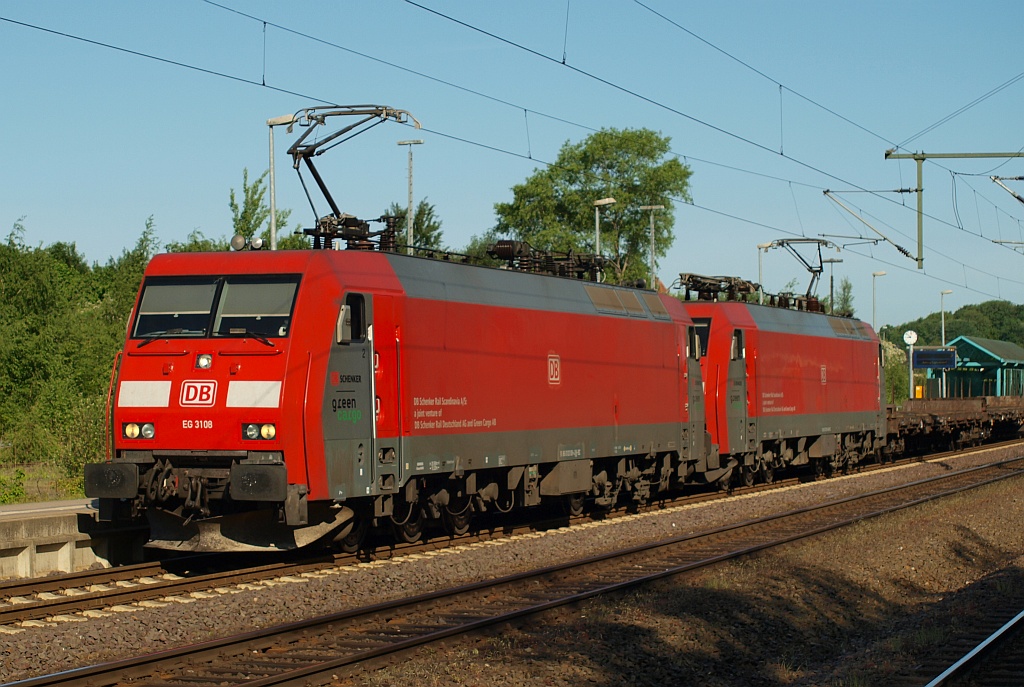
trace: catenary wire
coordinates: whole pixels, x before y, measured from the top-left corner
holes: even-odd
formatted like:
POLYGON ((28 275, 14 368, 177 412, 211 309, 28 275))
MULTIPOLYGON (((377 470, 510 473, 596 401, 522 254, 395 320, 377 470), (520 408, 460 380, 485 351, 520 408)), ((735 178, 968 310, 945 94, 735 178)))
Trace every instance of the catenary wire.
MULTIPOLYGON (((295 96, 306 98, 318 102, 331 105, 332 101, 326 100, 307 94, 275 86, 271 86, 254 80, 205 68, 175 60, 165 58, 135 50, 125 48, 111 44, 86 38, 65 32, 55 30, 0 16, 0 21, 3 21, 26 28, 34 29, 65 38, 82 42, 143 58, 148 59, 194 71, 235 81, 265 88, 273 91, 295 96)), ((781 233, 795 236, 799 235, 793 232, 752 220, 727 213, 714 211, 708 208, 701 208, 710 212, 755 226, 759 226, 777 231, 781 233)), ((453 136, 447 136, 450 138, 461 140, 468 144, 501 153, 513 155, 517 157, 523 157, 521 154, 506 150, 490 145, 453 136)), ((264 21, 249 15, 245 15, 230 8, 225 8, 221 5, 217 5, 227 10, 252 18, 257 21, 264 21)), ((971 269, 984 274, 988 274, 994 278, 1001 279, 1000 277, 972 267, 971 269)), ((599 77, 590 77, 614 87, 615 85, 599 77)), ((769 152, 775 152, 756 143, 752 142, 752 144, 769 152)), ((943 220, 932 217, 937 221, 941 222, 950 226, 954 226, 943 220)), ((324 43, 326 42, 311 36, 307 36, 312 40, 324 43)), ((843 180, 824 172, 819 172, 833 178, 841 181, 843 180)), ((787 181, 787 180, 767 175, 759 175, 778 179, 782 181, 787 181)), ((469 90, 454 84, 450 84, 454 87, 463 90, 469 90)), ((684 113, 679 113, 683 116, 690 119, 695 119, 684 113)), ((500 100, 487 95, 479 94, 494 100, 500 100)), ((969 266, 960 262, 965 271, 969 266)), ((354 52, 340 46, 335 46, 343 50, 354 52)), ((820 188, 809 184, 801 184, 809 187, 820 188)), ((759 174, 748 170, 738 170, 755 174, 759 174)), ((742 140, 747 140, 733 134, 729 134, 742 140)), ((585 75, 590 76, 585 72, 573 69, 585 75)), ((536 112, 541 116, 549 116, 543 113, 536 112)), ((712 125, 708 125, 717 130, 722 130, 712 125)), ((398 69, 404 69, 406 68, 395 65, 398 69)), ((805 165, 811 169, 815 169, 813 166, 805 165)), ((535 52, 527 48, 523 48, 531 52, 535 52)), ((572 124, 568 120, 560 120, 572 124)), ((417 5, 406 0, 409 4, 417 5)), ((720 165, 724 167, 729 167, 726 165, 720 165)), ((542 164, 549 164, 542 161, 542 164)), ((719 163, 709 163, 712 164, 721 164, 719 163)), ((687 203, 684 199, 682 202, 687 203)), ((644 96, 636 96, 642 98, 644 96)), ((210 4, 217 4, 210 2, 210 4)), ((439 132, 434 132, 440 134, 439 132)))
MULTIPOLYGON (((383 65, 483 98, 555 121, 587 131, 594 132, 599 129, 554 115, 529 108, 483 92, 456 84, 398 64, 386 61, 288 27, 270 21, 224 5, 213 0, 201 0, 207 4, 261 23, 309 40, 320 43, 383 65)), ((690 156, 673 151, 674 155, 707 164, 786 183, 794 183, 801 186, 820 190, 820 186, 809 184, 690 156)), ((808 101, 838 117, 882 140, 888 142, 884 137, 870 131, 824 106, 791 89, 786 89, 792 93, 808 101)), ((679 27, 683 30, 762 76, 774 83, 778 82, 742 61, 686 29, 679 27)), ((960 228, 941 218, 926 214, 928 218, 955 228, 960 228)), ((555 60, 531 49, 523 47, 526 51, 550 61, 555 60)), ((458 20, 450 19, 461 25, 479 30, 458 20)), ((873 191, 857 187, 862 192, 877 194, 873 191)), ((904 203, 884 198, 905 208, 904 203)), ((415 2, 409 2, 417 7, 423 8, 415 2)), ((762 148, 768 152, 776 152, 766 148, 762 148)), ((489 37, 494 35, 484 31, 489 37)), ((509 43, 517 47, 522 47, 514 43, 509 43)), ((987 202, 995 204, 983 196, 987 202)), ((507 41, 496 36, 498 40, 507 41)))
MULTIPOLYGON (((876 194, 855 183, 850 182, 793 157, 775 151, 762 144, 702 120, 599 76, 569 64, 564 64, 565 67, 579 74, 682 117, 759 149, 777 155, 829 178, 848 184, 862 191, 870 193, 904 208, 905 204, 887 197, 876 194)), ((559 63, 555 59, 538 51, 423 5, 413 0, 403 0, 408 4, 470 30, 476 32, 550 62, 559 63)), ((943 219, 923 213, 923 215, 953 228, 960 227, 943 219)), ((754 70, 766 77, 762 72, 754 70)))

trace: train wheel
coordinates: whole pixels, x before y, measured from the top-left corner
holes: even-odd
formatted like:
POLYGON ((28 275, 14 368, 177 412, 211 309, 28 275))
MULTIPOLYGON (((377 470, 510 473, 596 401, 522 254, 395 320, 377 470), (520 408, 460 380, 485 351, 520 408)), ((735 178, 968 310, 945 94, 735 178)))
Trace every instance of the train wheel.
POLYGON ((451 536, 461 536, 468 532, 472 519, 472 508, 467 506, 461 513, 455 514, 446 510, 443 514, 442 518, 445 529, 451 536))
POLYGON ((775 479, 774 474, 774 469, 769 463, 764 463, 761 468, 760 473, 763 480, 765 484, 773 484, 775 479))
POLYGON ((582 515, 584 509, 585 497, 585 493, 581 492, 579 493, 569 494, 565 495, 563 503, 567 514, 572 517, 576 517, 582 515))
POLYGON ((340 539, 335 539, 335 545, 341 552, 349 554, 357 553, 362 546, 369 528, 368 527, 368 519, 357 515, 352 528, 346 536, 340 539))
POLYGON ((423 530, 424 516, 422 509, 416 504, 411 504, 409 513, 405 520, 401 522, 394 521, 394 516, 392 516, 394 533, 397 540, 404 543, 413 543, 417 542, 421 539, 423 530))
POLYGON ((740 477, 742 486, 747 487, 752 487, 755 482, 755 478, 757 470, 755 466, 742 466, 740 473, 740 477))

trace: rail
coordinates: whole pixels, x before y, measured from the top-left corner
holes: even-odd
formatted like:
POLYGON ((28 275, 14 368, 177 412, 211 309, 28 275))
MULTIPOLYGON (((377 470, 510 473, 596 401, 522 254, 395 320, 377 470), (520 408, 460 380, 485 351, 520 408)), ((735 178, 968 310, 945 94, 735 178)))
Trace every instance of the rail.
POLYGON ((1024 474, 1024 457, 985 465, 775 515, 536 570, 280 626, 149 655, 10 683, 19 687, 99 687, 156 681, 164 684, 182 679, 198 687, 243 679, 255 686, 319 684, 414 649, 448 638, 522 620, 548 610, 641 585, 826 532, 873 517, 1024 474))
POLYGON ((1022 611, 1010 620, 935 678, 924 687, 938 687, 959 683, 967 673, 976 669, 997 649, 1003 646, 1024 627, 1024 611, 1022 611))

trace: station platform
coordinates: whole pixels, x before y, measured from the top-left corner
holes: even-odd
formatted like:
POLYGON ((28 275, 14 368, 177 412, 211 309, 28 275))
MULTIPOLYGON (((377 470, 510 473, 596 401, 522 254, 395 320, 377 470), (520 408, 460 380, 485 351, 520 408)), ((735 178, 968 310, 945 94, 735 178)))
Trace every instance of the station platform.
POLYGON ((68 501, 19 504, 0 506, 0 579, 22 577, 38 577, 57 572, 70 572, 96 567, 108 567, 115 563, 124 563, 142 559, 142 544, 145 540, 145 528, 117 526, 97 520, 98 511, 92 498, 68 501))

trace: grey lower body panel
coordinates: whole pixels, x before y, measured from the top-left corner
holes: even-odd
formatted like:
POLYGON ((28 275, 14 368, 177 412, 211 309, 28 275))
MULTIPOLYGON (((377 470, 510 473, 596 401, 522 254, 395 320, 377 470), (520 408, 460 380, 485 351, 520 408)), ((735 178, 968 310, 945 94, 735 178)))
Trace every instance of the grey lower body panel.
POLYGON ((403 482, 414 476, 426 476, 462 470, 474 470, 584 460, 593 460, 623 456, 680 451, 682 425, 678 423, 663 424, 507 432, 490 432, 408 437, 404 440, 401 469, 403 482))
POLYGON ((841 434, 865 432, 872 432, 879 436, 885 436, 886 421, 884 412, 874 411, 860 412, 786 416, 763 415, 750 420, 756 423, 758 440, 767 440, 818 436, 828 434, 841 434))

